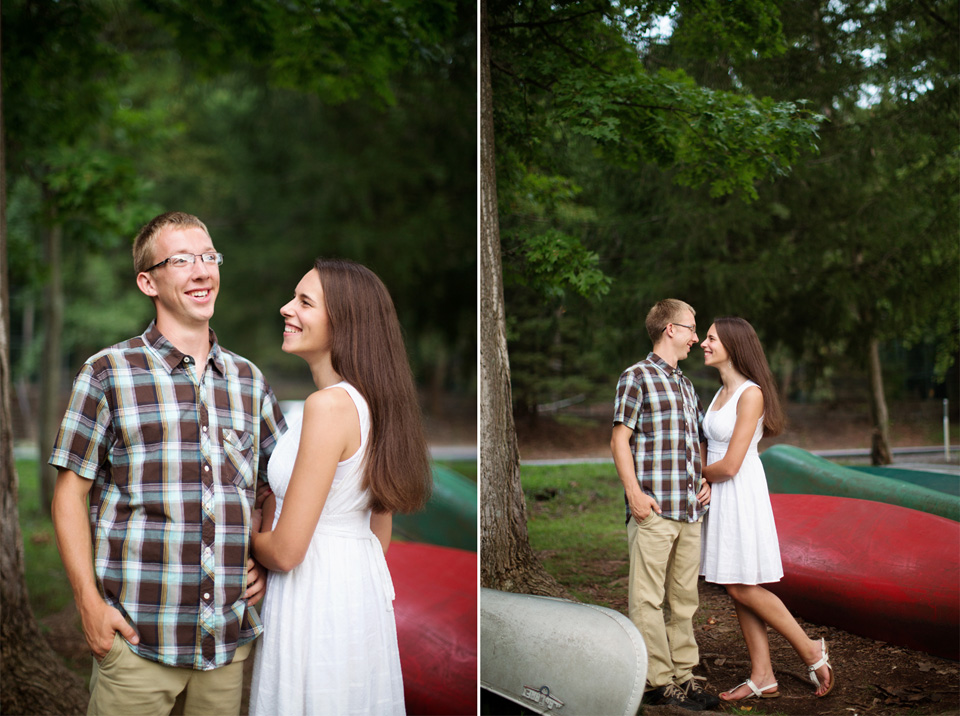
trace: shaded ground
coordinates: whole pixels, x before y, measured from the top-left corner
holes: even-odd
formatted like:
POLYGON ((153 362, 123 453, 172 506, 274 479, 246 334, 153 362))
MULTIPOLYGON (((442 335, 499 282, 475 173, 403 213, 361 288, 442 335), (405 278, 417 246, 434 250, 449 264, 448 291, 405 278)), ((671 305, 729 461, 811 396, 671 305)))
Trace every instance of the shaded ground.
MULTIPOLYGON (((960 663, 799 620, 809 637, 826 637, 838 683, 827 699, 815 699, 804 665, 787 641, 774 631, 770 633, 771 654, 782 698, 760 702, 755 699, 741 702, 741 710, 727 709, 731 713, 848 716, 860 715, 881 716, 960 714, 960 663)), ((743 682, 750 674, 749 658, 732 604, 723 588, 700 581, 700 607, 694 622, 701 653, 699 675, 707 678, 707 689, 715 694, 743 682)), ((547 420, 518 426, 522 458, 609 457, 609 415, 594 416, 581 414, 573 425, 547 420)), ((791 429, 777 440, 810 450, 869 447, 870 427, 863 413, 846 409, 791 405, 788 409, 791 429)), ((580 564, 577 573, 595 575, 592 589, 578 583, 577 589, 590 595, 584 600, 603 604, 627 614, 626 582, 627 554, 622 560, 591 561, 580 564)), ((938 414, 923 403, 894 407, 893 446, 935 445, 938 414)), ((646 716, 669 716, 691 713, 675 707, 645 707, 646 716)))

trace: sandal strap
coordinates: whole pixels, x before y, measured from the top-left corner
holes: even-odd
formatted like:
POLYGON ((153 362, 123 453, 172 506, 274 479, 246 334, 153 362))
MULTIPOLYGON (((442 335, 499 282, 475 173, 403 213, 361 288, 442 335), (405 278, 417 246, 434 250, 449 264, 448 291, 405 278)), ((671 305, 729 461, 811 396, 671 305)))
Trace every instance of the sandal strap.
POLYGON ((832 670, 832 666, 829 661, 829 656, 825 640, 821 637, 821 643, 822 655, 820 659, 812 665, 808 665, 808 670, 811 681, 819 688, 820 684, 819 678, 817 677, 816 670, 826 665, 831 672, 832 670))
MULTIPOLYGON (((774 681, 773 683, 760 688, 759 689, 753 680, 748 678, 741 686, 745 684, 751 689, 755 696, 762 697, 763 693, 772 689, 776 689, 778 686, 778 682, 774 681)), ((739 686, 733 689, 739 688, 739 686)))

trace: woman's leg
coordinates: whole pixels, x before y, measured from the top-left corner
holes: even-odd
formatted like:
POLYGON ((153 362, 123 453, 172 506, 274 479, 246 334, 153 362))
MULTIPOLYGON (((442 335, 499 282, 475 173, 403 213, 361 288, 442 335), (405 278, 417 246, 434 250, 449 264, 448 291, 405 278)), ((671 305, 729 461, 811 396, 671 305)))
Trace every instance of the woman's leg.
MULTIPOLYGON (((770 656, 766 625, 750 608, 738 600, 735 595, 737 585, 727 585, 727 590, 733 599, 740 626, 746 642, 751 662, 751 671, 750 678, 759 690, 775 682, 770 656)), ((752 691, 747 685, 743 685, 731 691, 720 694, 721 700, 739 700, 751 695, 752 691)), ((771 689, 768 693, 772 693, 776 689, 771 689)))
MULTIPOLYGON (((738 617, 740 613, 740 605, 747 607, 755 617, 771 627, 785 637, 807 666, 821 659, 822 653, 820 641, 809 638, 777 595, 759 585, 727 585, 727 590, 738 606, 738 617)), ((829 688, 833 676, 825 664, 816 671, 821 685, 817 692, 818 697, 829 688)))

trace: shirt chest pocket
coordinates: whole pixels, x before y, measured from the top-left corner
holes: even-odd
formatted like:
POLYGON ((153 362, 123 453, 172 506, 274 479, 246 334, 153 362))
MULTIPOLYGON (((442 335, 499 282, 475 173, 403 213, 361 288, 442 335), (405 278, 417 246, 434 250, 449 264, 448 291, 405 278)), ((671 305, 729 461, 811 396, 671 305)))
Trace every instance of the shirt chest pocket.
POLYGON ((225 428, 222 431, 222 442, 225 455, 224 472, 224 479, 229 479, 238 487, 245 489, 252 489, 254 485, 254 437, 252 433, 225 428))

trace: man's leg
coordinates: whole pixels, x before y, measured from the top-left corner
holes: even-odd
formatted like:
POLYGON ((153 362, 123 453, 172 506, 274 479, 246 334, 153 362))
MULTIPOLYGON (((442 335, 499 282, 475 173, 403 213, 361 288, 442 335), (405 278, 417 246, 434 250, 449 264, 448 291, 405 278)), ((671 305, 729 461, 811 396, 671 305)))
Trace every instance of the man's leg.
POLYGON ((643 636, 648 654, 648 668, 646 679, 648 689, 663 687, 673 681, 674 669, 662 607, 664 600, 667 569, 679 524, 652 513, 638 526, 632 517, 627 525, 630 561, 629 589, 628 594, 629 616, 643 636))
POLYGON ((185 688, 191 669, 180 669, 163 665, 136 655, 118 634, 111 649, 100 663, 94 661, 91 683, 91 695, 87 712, 88 716, 169 716, 177 695, 185 688))
POLYGON ((193 671, 187 688, 183 716, 239 715, 241 706, 244 662, 252 651, 253 641, 238 647, 234 659, 230 664, 208 671, 193 671))
POLYGON ((692 670, 699 664, 699 652, 693 629, 693 617, 698 607, 698 583, 701 543, 701 522, 687 523, 676 522, 679 532, 674 553, 668 567, 666 583, 666 599, 670 613, 666 628, 673 669, 672 675, 676 683, 683 684, 692 676, 692 670))

